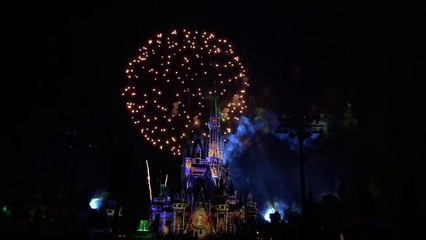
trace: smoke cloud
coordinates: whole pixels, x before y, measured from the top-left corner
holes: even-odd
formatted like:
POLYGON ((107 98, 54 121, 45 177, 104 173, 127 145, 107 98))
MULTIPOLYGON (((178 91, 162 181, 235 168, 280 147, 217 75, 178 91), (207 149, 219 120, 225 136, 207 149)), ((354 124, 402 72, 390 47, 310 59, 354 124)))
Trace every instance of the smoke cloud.
MULTIPOLYGON (((275 210, 283 213, 284 208, 296 208, 298 211, 300 207, 300 184, 298 143, 296 139, 292 139, 286 134, 276 132, 279 123, 278 118, 274 113, 263 109, 257 109, 255 115, 251 119, 246 116, 241 117, 236 132, 228 137, 225 145, 224 158, 228 163, 231 169, 231 177, 236 188, 243 198, 250 192, 257 202, 259 210, 264 213, 273 205, 275 210)), ((317 136, 313 136, 309 139, 305 140, 304 145, 305 151, 308 160, 305 165, 306 196, 309 196, 309 191, 311 191, 315 201, 319 199, 323 193, 335 192, 337 185, 338 177, 327 171, 327 156, 321 153, 319 145, 320 140, 317 136)), ((322 120, 324 124, 326 124, 325 120, 322 120)))

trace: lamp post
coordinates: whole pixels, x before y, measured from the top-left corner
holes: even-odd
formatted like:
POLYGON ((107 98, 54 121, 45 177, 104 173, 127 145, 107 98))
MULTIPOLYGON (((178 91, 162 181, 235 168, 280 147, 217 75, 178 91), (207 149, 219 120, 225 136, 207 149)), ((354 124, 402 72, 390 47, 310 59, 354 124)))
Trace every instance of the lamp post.
POLYGON ((86 152, 90 148, 92 147, 88 140, 86 132, 74 129, 66 132, 66 149, 70 152, 71 164, 71 173, 70 180, 68 201, 67 206, 68 208, 67 213, 68 227, 73 228, 75 223, 76 210, 75 205, 76 194, 75 190, 77 169, 77 161, 82 157, 82 153, 86 152))
POLYGON ((303 219, 305 212, 306 193, 305 188, 305 180, 304 165, 306 161, 306 156, 304 152, 303 144, 305 139, 309 139, 313 134, 323 134, 324 130, 322 125, 318 124, 319 117, 310 118, 309 116, 305 115, 300 117, 290 116, 286 116, 284 115, 278 118, 279 124, 276 130, 277 133, 282 133, 287 134, 292 139, 297 137, 299 148, 299 155, 300 177, 301 199, 301 215, 303 219))

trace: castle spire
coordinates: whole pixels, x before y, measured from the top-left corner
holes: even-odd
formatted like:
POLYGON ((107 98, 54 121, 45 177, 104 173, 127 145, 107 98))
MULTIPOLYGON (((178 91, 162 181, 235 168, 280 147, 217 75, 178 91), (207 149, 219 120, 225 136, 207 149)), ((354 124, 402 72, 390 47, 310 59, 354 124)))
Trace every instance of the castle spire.
POLYGON ((218 117, 218 113, 217 100, 217 94, 216 83, 216 79, 214 82, 215 87, 214 85, 214 113, 216 117, 218 117))
POLYGON ((213 94, 212 109, 211 108, 212 114, 213 116, 218 117, 218 113, 217 100, 217 94, 216 83, 216 79, 214 79, 213 86, 213 94))

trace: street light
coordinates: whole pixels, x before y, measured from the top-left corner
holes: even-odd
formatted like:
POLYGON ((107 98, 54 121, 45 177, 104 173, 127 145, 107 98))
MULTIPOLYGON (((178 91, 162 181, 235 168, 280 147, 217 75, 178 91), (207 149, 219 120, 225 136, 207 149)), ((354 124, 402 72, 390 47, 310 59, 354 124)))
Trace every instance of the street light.
POLYGON ((75 186, 75 182, 77 170, 77 161, 81 158, 82 154, 86 152, 90 148, 92 147, 89 140, 87 132, 74 129, 66 132, 65 140, 67 149, 70 153, 71 161, 72 161, 71 165, 71 169, 70 184, 69 188, 67 220, 70 227, 74 227, 73 226, 75 219, 75 193, 74 194, 75 186))
POLYGON ((299 148, 300 175, 301 199, 301 216, 304 217, 305 206, 306 196, 305 186, 304 165, 306 158, 303 147, 304 140, 310 138, 314 134, 323 134, 324 130, 323 126, 319 124, 319 116, 311 117, 304 115, 300 117, 294 116, 286 116, 284 115, 278 118, 279 122, 276 131, 278 133, 282 133, 287 134, 292 139, 297 137, 299 148))

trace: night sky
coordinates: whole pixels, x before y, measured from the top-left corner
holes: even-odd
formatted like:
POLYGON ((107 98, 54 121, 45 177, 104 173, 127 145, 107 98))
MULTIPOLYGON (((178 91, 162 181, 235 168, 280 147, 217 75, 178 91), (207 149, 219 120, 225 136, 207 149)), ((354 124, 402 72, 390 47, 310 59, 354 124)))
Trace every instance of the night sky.
MULTIPOLYGON (((109 175, 114 141, 127 160, 128 190, 136 200, 128 204, 138 211, 143 211, 147 201, 145 159, 149 159, 154 175, 161 170, 178 179, 176 171, 182 160, 161 152, 144 141, 130 121, 120 94, 125 85, 124 68, 141 44, 157 33, 175 28, 185 28, 211 31, 227 38, 235 47, 248 71, 251 87, 249 91, 249 118, 287 114, 323 114, 338 122, 343 119, 345 105, 350 104, 358 124, 355 130, 343 130, 336 127, 332 136, 312 150, 315 160, 311 166, 317 170, 316 174, 307 173, 313 182, 324 182, 323 190, 313 190, 318 195, 324 190, 332 191, 340 175, 362 182, 373 183, 381 189, 398 189, 407 178, 414 183, 416 189, 424 196, 424 119, 424 62, 425 52, 422 20, 426 14, 420 7, 387 3, 382 6, 362 5, 357 2, 348 3, 307 5, 291 3, 227 3, 205 4, 201 1, 194 3, 175 3, 171 5, 159 0, 157 4, 135 4, 80 4, 17 6, 9 8, 11 15, 4 20, 3 34, 6 67, 3 71, 3 124, 6 133, 3 137, 2 189, 9 195, 19 188, 32 188, 50 176, 65 185, 69 184, 72 162, 76 161, 76 183, 78 188, 85 184, 91 194, 105 190, 109 175), (81 139, 74 142, 83 145, 83 150, 75 153, 69 150, 70 141, 66 133, 70 131, 76 131, 81 139)), ((291 174, 291 167, 297 169, 297 162, 290 164, 279 162, 287 155, 294 158, 290 145, 281 152, 274 148, 278 138, 267 138, 267 133, 256 137, 260 143, 241 154, 240 158, 258 157, 260 145, 267 149, 262 158, 271 168, 282 167, 282 175, 291 174)), ((240 174, 250 172, 248 164, 241 164, 240 174)), ((248 177, 252 183, 259 176, 257 172, 248 177)), ((297 189, 299 183, 295 181, 291 188, 297 189)))

